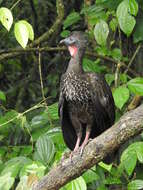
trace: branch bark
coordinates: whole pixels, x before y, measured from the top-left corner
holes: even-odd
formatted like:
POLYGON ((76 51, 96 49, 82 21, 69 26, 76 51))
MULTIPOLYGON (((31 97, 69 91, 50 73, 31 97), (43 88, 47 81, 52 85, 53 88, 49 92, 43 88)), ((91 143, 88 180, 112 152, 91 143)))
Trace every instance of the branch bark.
MULTIPOLYGON (((1 61, 7 58, 10 58, 20 55, 27 53, 34 52, 42 52, 59 51, 67 51, 67 48, 63 47, 54 47, 44 46, 46 47, 42 47, 40 48, 34 47, 32 48, 28 47, 25 49, 19 48, 7 50, 4 50, 0 51, 0 61, 1 61)), ((127 68, 127 66, 124 62, 120 62, 120 64, 118 61, 110 57, 101 55, 94 52, 89 51, 88 49, 86 52, 87 57, 88 56, 96 57, 101 59, 106 60, 113 63, 114 64, 119 65, 119 63, 121 68, 122 67, 127 68)), ((135 71, 130 68, 128 69, 130 73, 134 76, 139 76, 139 74, 135 72, 135 71)))
POLYGON ((36 184, 34 185, 33 190, 57 190, 65 184, 81 175, 84 172, 91 167, 96 164, 116 149, 123 143, 129 139, 131 137, 138 134, 139 133, 143 130, 143 104, 137 108, 136 109, 126 113, 124 116, 122 116, 120 120, 110 128, 103 133, 101 135, 94 139, 86 146, 83 154, 82 157, 77 153, 75 153, 71 162, 70 158, 68 158, 64 160, 62 165, 60 164, 51 169, 51 171, 36 184))

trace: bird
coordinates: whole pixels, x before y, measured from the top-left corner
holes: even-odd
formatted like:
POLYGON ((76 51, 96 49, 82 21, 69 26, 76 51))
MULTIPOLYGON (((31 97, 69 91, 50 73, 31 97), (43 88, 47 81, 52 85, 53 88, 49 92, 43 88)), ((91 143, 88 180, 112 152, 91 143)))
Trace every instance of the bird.
POLYGON ((60 120, 62 131, 63 137, 66 145, 73 153, 79 150, 81 156, 84 149, 89 140, 95 138, 107 129, 113 125, 115 118, 115 106, 114 101, 111 90, 106 81, 103 75, 98 73, 92 72, 85 72, 82 64, 87 44, 87 37, 84 32, 80 31, 74 31, 66 38, 61 40, 60 43, 66 46, 70 54, 70 60, 67 68, 65 73, 61 75, 60 85, 60 89, 58 109, 58 113, 60 120))

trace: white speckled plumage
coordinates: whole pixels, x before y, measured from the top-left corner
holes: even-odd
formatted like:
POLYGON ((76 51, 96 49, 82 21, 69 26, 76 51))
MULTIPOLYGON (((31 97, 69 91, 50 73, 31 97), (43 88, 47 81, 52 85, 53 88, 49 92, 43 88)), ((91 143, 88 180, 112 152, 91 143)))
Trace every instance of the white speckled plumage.
POLYGON ((67 101, 84 103, 89 101, 90 97, 91 99, 89 88, 89 84, 86 80, 82 79, 80 75, 79 76, 75 73, 73 72, 75 71, 72 71, 63 75, 63 79, 62 92, 64 96, 65 96, 67 101))

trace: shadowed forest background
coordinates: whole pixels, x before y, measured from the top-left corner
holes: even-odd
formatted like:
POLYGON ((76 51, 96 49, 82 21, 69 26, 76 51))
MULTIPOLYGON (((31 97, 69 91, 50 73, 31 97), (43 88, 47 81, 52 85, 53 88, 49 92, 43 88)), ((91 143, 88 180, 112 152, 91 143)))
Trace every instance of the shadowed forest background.
MULTIPOLYGON (((59 0, 29 0, 25 1, 21 0, 13 1, 0 0, 0 88, 0 190, 21 190, 23 189, 28 190, 32 189, 32 184, 40 179, 60 160, 63 153, 68 150, 65 145, 62 137, 57 109, 58 103, 60 77, 66 70, 70 56, 68 52, 64 46, 59 46, 59 41, 67 36, 73 31, 84 31, 88 37, 88 43, 83 62, 84 71, 91 71, 104 74, 106 80, 111 87, 116 107, 116 122, 126 112, 135 108, 142 103, 143 87, 143 48, 142 44, 143 38, 143 0, 70 0, 65 1, 59 0)), ((136 138, 130 140, 124 151, 120 151, 116 163, 106 164, 102 162, 87 171, 80 177, 66 185, 62 190, 89 190, 126 189, 130 190, 143 189, 143 137, 142 134, 136 138)))

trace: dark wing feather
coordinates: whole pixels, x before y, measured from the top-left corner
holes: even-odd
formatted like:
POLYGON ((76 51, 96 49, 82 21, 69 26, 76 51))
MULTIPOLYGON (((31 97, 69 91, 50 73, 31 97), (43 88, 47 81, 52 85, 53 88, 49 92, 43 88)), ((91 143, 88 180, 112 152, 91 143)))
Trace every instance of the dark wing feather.
MULTIPOLYGON (((62 91, 60 91, 59 104, 58 109, 58 113, 60 118, 60 122, 61 124, 63 137, 65 142, 69 149, 70 148, 72 150, 74 149, 76 142, 77 138, 76 133, 72 124, 70 117, 69 117, 68 104, 62 93, 62 91)), ((61 87, 62 85, 62 80, 61 82, 61 87)))
POLYGON ((100 131, 98 132, 100 133, 107 129, 108 128, 114 123, 115 117, 115 109, 113 97, 110 88, 106 82, 103 76, 99 74, 95 73, 89 73, 85 74, 89 76, 86 77, 89 78, 91 85, 92 98, 93 104, 95 108, 95 119, 96 125, 92 126, 95 128, 96 126, 96 130, 100 131))

